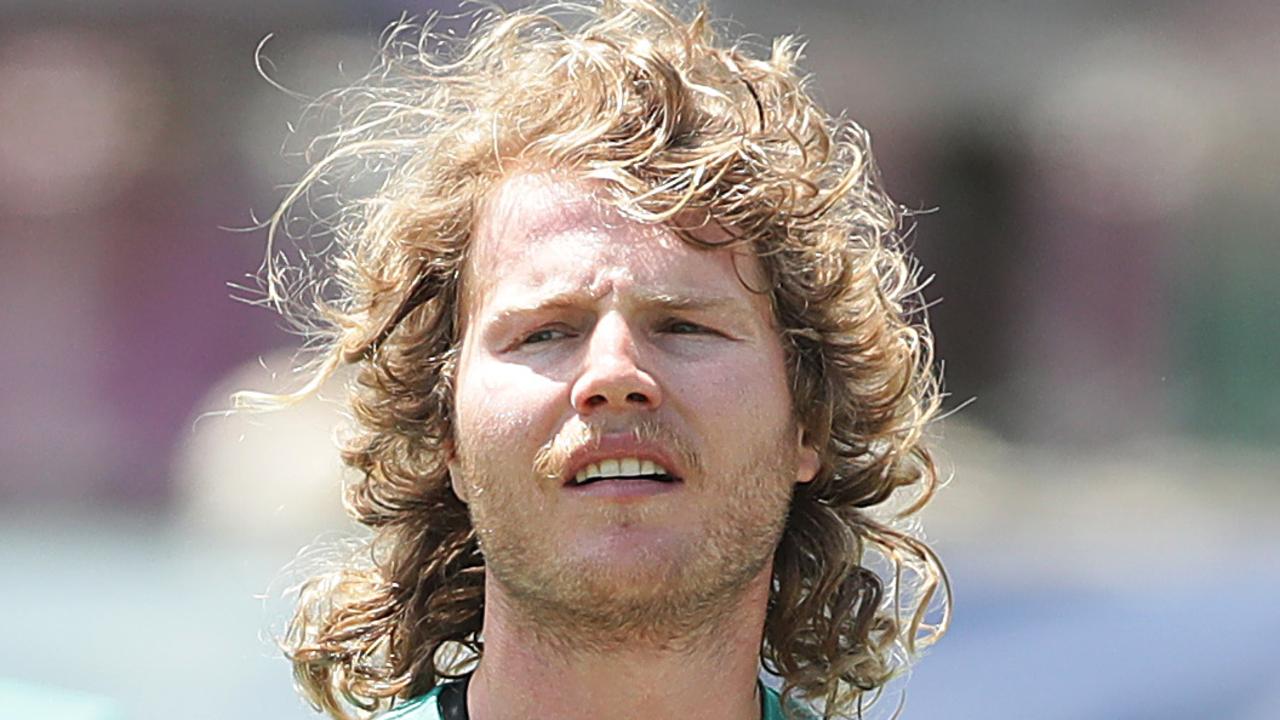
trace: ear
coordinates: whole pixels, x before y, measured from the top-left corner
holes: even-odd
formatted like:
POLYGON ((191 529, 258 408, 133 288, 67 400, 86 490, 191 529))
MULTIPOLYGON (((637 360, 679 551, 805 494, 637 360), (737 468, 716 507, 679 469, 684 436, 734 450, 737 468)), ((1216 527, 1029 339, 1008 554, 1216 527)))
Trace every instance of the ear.
POLYGON ((798 456, 796 483, 809 483, 817 476, 821 465, 819 453, 811 445, 807 443, 803 427, 797 427, 797 434, 798 456))
POLYGON ((469 504, 469 497, 456 451, 456 447, 452 439, 446 441, 444 449, 450 484, 455 496, 465 504, 469 504))

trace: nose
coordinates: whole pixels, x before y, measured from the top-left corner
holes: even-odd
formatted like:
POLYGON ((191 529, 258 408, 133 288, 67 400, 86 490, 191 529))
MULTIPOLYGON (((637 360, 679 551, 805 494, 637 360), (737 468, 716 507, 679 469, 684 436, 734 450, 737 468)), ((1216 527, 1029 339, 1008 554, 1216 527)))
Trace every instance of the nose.
POLYGON ((572 387, 570 402, 582 417, 603 411, 652 410, 660 406, 662 399, 659 385, 650 373, 640 367, 635 339, 625 319, 615 313, 609 313, 600 318, 592 331, 581 370, 572 387))

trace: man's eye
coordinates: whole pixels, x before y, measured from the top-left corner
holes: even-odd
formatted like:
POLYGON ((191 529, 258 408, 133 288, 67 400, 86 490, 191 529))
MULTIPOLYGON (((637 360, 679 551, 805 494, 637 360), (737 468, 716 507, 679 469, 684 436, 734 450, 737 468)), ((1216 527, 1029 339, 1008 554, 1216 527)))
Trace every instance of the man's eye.
POLYGON ((700 334, 712 332, 709 328, 695 323, 679 320, 671 320, 664 326, 664 331, 675 334, 700 334))
POLYGON ((533 332, 523 338, 520 344, 525 345, 544 343, 563 338, 568 337, 568 333, 561 329, 557 328, 544 328, 533 332))

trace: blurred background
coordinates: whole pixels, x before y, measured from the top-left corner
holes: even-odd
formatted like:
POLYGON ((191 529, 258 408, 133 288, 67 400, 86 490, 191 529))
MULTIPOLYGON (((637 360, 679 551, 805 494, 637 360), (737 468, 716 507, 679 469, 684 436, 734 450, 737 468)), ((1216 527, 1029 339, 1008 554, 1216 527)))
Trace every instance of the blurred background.
MULTIPOLYGON (((1280 4, 1269 2, 899 2, 712 0, 732 33, 805 35, 819 97, 869 128, 890 192, 921 214, 910 242, 934 279, 928 290, 951 409, 970 403, 938 427, 944 462, 955 476, 926 513, 927 529, 955 581, 953 631, 917 666, 903 718, 1280 719, 1280 472, 1280 282, 1280 81, 1280 4)), ((284 388, 299 340, 271 313, 232 300, 263 258, 264 233, 247 232, 305 169, 288 130, 302 103, 258 76, 255 47, 274 81, 307 96, 353 81, 370 67, 379 32, 401 14, 453 9, 447 2, 304 0, 209 2, 0 0, 0 636, 0 718, 313 718, 292 692, 289 669, 269 638, 286 617, 287 564, 302 545, 351 530, 339 510, 340 387, 284 414, 224 417, 233 390, 284 388)))

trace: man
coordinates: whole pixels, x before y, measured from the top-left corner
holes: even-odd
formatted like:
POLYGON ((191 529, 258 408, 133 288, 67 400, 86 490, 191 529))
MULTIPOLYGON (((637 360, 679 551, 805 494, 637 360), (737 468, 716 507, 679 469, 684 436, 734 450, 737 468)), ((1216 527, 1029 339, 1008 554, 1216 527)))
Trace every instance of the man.
MULTIPOLYGON (((671 717, 732 720, 850 714, 946 628, 947 602, 936 625, 924 613, 946 576, 926 544, 869 511, 895 494, 908 516, 931 497, 937 473, 921 436, 939 406, 928 335, 899 235, 901 213, 880 187, 865 135, 817 109, 793 68, 798 46, 783 38, 765 60, 717 43, 702 12, 688 22, 649 0, 616 0, 596 6, 530 10, 491 17, 463 47, 398 27, 376 82, 331 97, 349 115, 324 156, 275 217, 321 180, 352 166, 388 168, 380 189, 337 226, 336 283, 321 283, 330 342, 306 394, 344 363, 358 366, 351 402, 358 429, 343 457, 361 476, 348 487, 348 508, 373 531, 367 553, 306 583, 284 644, 306 697, 332 717, 471 718, 475 720, 671 717), (870 568, 900 573, 891 585, 870 568)), ((282 271, 269 267, 268 286, 276 299, 282 271)))

